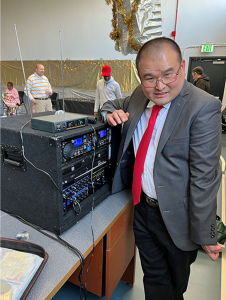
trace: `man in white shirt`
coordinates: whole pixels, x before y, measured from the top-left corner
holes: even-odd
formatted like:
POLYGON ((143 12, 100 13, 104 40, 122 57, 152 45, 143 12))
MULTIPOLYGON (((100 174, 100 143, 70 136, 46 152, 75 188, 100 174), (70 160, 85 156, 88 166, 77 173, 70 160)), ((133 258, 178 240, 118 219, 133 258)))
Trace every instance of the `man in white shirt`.
POLYGON ((44 75, 45 69, 43 65, 42 64, 38 64, 37 63, 35 72, 27 79, 26 85, 24 89, 24 92, 29 95, 27 95, 36 113, 41 112, 52 111, 52 103, 50 97, 52 93, 52 89, 47 77, 44 75))
POLYGON ((94 115, 98 115, 98 110, 102 108, 103 105, 106 101, 111 100, 122 98, 120 86, 119 85, 114 79, 111 75, 111 70, 110 66, 106 65, 102 67, 102 75, 104 78, 98 81, 97 84, 96 94, 95 101, 94 111, 94 115))

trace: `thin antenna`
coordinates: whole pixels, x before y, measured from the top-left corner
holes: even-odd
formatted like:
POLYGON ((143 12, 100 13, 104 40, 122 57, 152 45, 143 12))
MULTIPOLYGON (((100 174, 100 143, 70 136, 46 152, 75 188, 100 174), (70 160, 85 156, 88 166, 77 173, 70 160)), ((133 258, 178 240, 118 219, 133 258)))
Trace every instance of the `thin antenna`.
POLYGON ((2 116, 4 111, 4 107, 2 99, 2 93, 1 80, 0 81, 0 116, 2 116))
POLYGON ((22 57, 20 47, 19 40, 17 32, 16 24, 14 24, 15 31, 17 40, 18 47, 21 61, 22 68, 24 79, 26 90, 28 101, 29 108, 31 113, 31 119, 32 117, 32 112, 31 105, 28 94, 28 90, 27 86, 25 73, 24 68, 22 57))
POLYGON ((61 30, 59 30, 60 47, 61 65, 61 69, 62 83, 62 88, 63 104, 63 110, 65 113, 64 104, 64 89, 63 74, 63 68, 62 53, 62 43, 61 34, 61 30))

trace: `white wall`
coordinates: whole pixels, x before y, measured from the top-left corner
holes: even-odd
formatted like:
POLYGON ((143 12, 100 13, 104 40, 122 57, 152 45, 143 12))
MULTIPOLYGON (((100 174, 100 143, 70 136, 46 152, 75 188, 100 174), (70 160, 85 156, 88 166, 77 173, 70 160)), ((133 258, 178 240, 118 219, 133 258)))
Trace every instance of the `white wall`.
MULTIPOLYGON (((189 57, 201 56, 203 57, 214 56, 218 57, 222 56, 226 56, 226 0, 219 0, 215 1, 211 0, 179 0, 176 41, 182 49, 183 55, 186 62, 186 73, 188 68, 189 57), (187 48, 193 46, 199 46, 206 43, 222 45, 225 47, 215 47, 213 53, 201 53, 201 48, 187 48)), ((176 4, 176 0, 162 0, 162 11, 165 18, 163 24, 163 31, 165 36, 170 36, 172 26, 174 27, 175 23, 175 16, 174 12, 176 4), (173 20, 174 23, 172 24, 172 18, 173 20), (173 15, 174 17, 168 17, 173 15)))
POLYGON ((111 31, 111 20, 112 16, 111 7, 105 4, 105 0, 9 0, 1 0, 2 34, 2 60, 9 60, 20 59, 14 27, 16 23, 23 60, 32 60, 36 59, 43 60, 49 59, 56 60, 60 59, 60 49, 59 30, 61 30, 63 55, 63 59, 68 58, 72 60, 87 59, 93 60, 102 58, 105 59, 130 59, 135 56, 126 57, 114 50, 114 42, 110 39, 109 34, 111 31))
MULTIPOLYGON (((112 15, 111 6, 106 5, 105 0, 10 0, 2 0, 1 3, 1 60, 11 60, 20 59, 14 27, 16 23, 23 60, 45 60, 49 59, 56 60, 60 59, 60 51, 59 30, 61 30, 62 39, 63 59, 79 60, 88 59, 93 60, 102 58, 105 59, 133 59, 137 55, 130 55, 124 56, 119 52, 114 49, 114 42, 110 39, 109 34, 112 30, 111 23, 112 15)), ((176 40, 182 49, 191 46, 201 45, 203 43, 209 42, 217 44, 226 44, 226 0, 180 0, 179 5, 176 40)), ((177 0, 161 0, 162 7, 163 31, 164 36, 170 37, 175 25, 176 7, 177 0)), ((185 55, 186 60, 191 56, 203 56, 198 48, 194 50, 186 50, 185 55)), ((215 50, 211 55, 226 56, 226 47, 215 48, 215 50)))
MULTIPOLYGON (((226 0, 179 0, 176 41, 180 46, 181 48, 185 48, 189 46, 199 45, 204 44, 208 42, 215 43, 226 43, 226 0)), ((174 30, 175 21, 176 5, 177 0, 161 0, 162 5, 163 27, 163 35, 170 36, 172 30, 174 30)))

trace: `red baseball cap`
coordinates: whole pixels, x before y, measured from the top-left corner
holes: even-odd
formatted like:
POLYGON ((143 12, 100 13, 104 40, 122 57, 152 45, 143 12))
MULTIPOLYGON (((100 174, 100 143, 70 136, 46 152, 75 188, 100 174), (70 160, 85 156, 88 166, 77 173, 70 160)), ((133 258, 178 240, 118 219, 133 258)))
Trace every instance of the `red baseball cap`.
POLYGON ((110 66, 106 65, 102 67, 102 76, 109 76, 111 72, 111 70, 110 66))

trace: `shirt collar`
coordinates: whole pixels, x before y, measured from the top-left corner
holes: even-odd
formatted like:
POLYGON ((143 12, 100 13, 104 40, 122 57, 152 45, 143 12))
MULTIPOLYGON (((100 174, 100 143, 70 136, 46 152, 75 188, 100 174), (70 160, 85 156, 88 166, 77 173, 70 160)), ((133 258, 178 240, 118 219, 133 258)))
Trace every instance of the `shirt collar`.
POLYGON ((34 73, 35 75, 40 78, 43 78, 44 75, 40 76, 35 72, 34 73))
MULTIPOLYGON (((151 108, 156 104, 150 100, 147 106, 147 108, 151 108)), ((162 106, 165 107, 163 108, 169 109, 171 104, 171 102, 168 103, 162 106)))

